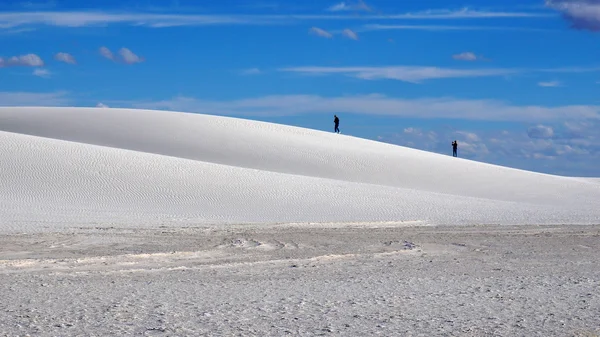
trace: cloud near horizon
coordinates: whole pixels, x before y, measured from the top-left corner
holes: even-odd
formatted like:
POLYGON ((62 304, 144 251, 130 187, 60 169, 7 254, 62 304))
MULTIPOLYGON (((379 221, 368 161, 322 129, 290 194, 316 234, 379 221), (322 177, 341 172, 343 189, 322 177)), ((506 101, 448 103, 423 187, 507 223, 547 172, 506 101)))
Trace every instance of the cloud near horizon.
POLYGON ((121 102, 122 106, 144 109, 159 109, 175 111, 225 115, 266 117, 326 113, 345 113, 429 119, 458 119, 478 121, 497 121, 530 122, 574 120, 600 120, 600 106, 578 105, 551 107, 532 105, 523 106, 513 105, 497 100, 478 100, 458 99, 449 97, 412 99, 393 98, 378 94, 334 97, 326 97, 314 95, 278 95, 228 101, 211 101, 182 96, 160 101, 149 101, 121 102))
POLYGON ((73 100, 69 97, 69 93, 64 91, 45 93, 11 91, 11 92, 0 92, 0 106, 64 106, 73 104, 73 100))
POLYGON ((528 128, 527 132, 529 137, 531 138, 540 139, 545 139, 552 138, 554 135, 554 131, 552 127, 543 125, 538 125, 528 128))
MULTIPOLYGON (((314 95, 274 95, 226 101, 206 100, 183 96, 177 96, 170 99, 154 101, 117 101, 103 100, 103 104, 108 104, 112 107, 121 108, 153 109, 230 116, 253 117, 272 117, 327 113, 342 113, 427 119, 456 119, 476 121, 496 121, 536 123, 564 122, 575 137, 581 129, 589 128, 591 124, 600 125, 600 105, 569 105, 552 107, 537 105, 515 105, 499 100, 462 99, 449 97, 406 99, 390 97, 379 94, 340 96, 329 97, 314 95)), ((0 102, 2 106, 61 106, 65 105, 78 106, 68 92, 61 91, 52 93, 10 92, 0 92, 0 102)))
POLYGON ((382 134, 376 139, 383 142, 444 154, 451 155, 451 141, 457 139, 459 144, 458 151, 459 157, 505 166, 564 175, 597 176, 597 166, 600 162, 600 146, 597 141, 596 131, 600 124, 598 120, 596 123, 590 123, 575 136, 570 133, 570 123, 557 123, 558 133, 553 127, 545 125, 534 125, 528 128, 508 131, 501 129, 490 129, 473 131, 440 126, 433 129, 424 129, 407 126, 403 132, 393 132, 382 134))

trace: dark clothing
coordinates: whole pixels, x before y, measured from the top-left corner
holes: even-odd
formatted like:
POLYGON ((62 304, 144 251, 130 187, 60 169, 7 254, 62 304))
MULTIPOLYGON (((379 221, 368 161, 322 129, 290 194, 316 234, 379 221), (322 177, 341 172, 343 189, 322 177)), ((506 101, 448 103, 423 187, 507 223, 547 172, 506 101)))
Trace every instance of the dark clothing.
POLYGON ((334 119, 335 129, 334 127, 334 132, 338 133, 340 132, 339 127, 339 118, 336 116, 334 119))
POLYGON ((453 143, 452 141, 453 152, 453 156, 456 157, 457 157, 457 143, 455 140, 453 143))

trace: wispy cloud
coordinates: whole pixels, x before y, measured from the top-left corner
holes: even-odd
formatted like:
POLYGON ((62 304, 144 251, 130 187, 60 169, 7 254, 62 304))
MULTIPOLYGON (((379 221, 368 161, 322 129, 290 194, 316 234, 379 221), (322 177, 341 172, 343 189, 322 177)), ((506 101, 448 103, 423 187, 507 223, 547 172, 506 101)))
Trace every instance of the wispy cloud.
POLYGON ((37 29, 29 27, 25 28, 18 28, 12 29, 10 28, 6 29, 2 29, 2 27, 0 27, 0 36, 4 36, 15 35, 23 33, 35 31, 37 29))
POLYGON ((316 27, 312 27, 309 31, 311 33, 321 37, 328 38, 332 38, 333 36, 331 33, 320 28, 316 27))
POLYGON ((345 37, 355 40, 357 40, 359 39, 357 33, 349 29, 344 29, 342 33, 345 37))
POLYGON ((560 12, 566 20, 570 22, 573 28, 578 29, 583 29, 593 31, 600 31, 600 2, 597 0, 546 0, 546 6, 554 9, 560 12))
POLYGON ((24 92, 0 92, 0 106, 63 106, 71 104, 72 100, 68 96, 68 92, 62 92, 46 93, 24 92))
POLYGON ((144 61, 144 59, 140 57, 127 48, 120 48, 119 53, 120 58, 117 58, 109 48, 104 46, 99 49, 100 54, 105 58, 115 62, 122 62, 127 64, 131 64, 140 63, 144 61))
POLYGON ((360 0, 359 1, 353 2, 348 2, 344 1, 336 4, 328 8, 328 11, 336 12, 345 11, 372 11, 371 7, 367 5, 364 1, 360 0))
POLYGON ((54 1, 22 1, 17 4, 17 6, 24 8, 24 9, 35 10, 47 9, 56 7, 56 2, 54 1))
POLYGON ((27 26, 43 25, 65 27, 103 26, 113 24, 124 24, 157 28, 184 26, 226 25, 286 24, 310 20, 343 20, 354 21, 359 20, 438 19, 467 19, 490 18, 521 18, 547 16, 547 13, 531 12, 501 12, 472 10, 467 8, 456 10, 433 10, 411 13, 387 15, 365 15, 361 16, 351 15, 303 15, 289 14, 279 15, 257 14, 253 15, 231 14, 226 15, 218 14, 160 14, 140 12, 119 13, 98 11, 38 11, 4 12, 0 13, 0 29, 4 29, 27 26))
POLYGON ((547 82, 541 81, 543 82, 538 82, 538 86, 543 87, 558 87, 562 85, 560 81, 545 81, 547 82))
POLYGON ((290 72, 314 75, 341 74, 367 80, 391 79, 414 83, 419 83, 425 80, 435 79, 454 78, 478 77, 501 76, 519 73, 521 71, 514 69, 459 69, 421 66, 400 66, 378 67, 327 67, 309 66, 307 67, 299 67, 283 68, 278 70, 285 72, 290 72))
POLYGON ((135 54, 130 50, 127 48, 122 48, 118 51, 122 59, 125 63, 130 64, 140 63, 144 61, 144 59, 135 54))
POLYGON ((546 13, 536 12, 512 12, 490 11, 472 10, 468 8, 464 8, 457 10, 444 9, 436 10, 429 10, 411 13, 392 15, 388 16, 389 18, 400 19, 467 19, 471 18, 475 19, 484 18, 519 18, 542 17, 551 16, 546 13))
POLYGON ((39 77, 46 78, 50 78, 51 76, 51 72, 46 69, 41 68, 37 68, 33 71, 33 75, 39 77))
POLYGON ((184 26, 230 24, 247 24, 258 23, 268 21, 266 16, 207 15, 163 14, 137 13, 129 13, 125 14, 94 11, 96 12, 88 11, 58 12, 18 12, 0 13, 0 28, 10 28, 28 25, 45 25, 63 27, 75 27, 98 26, 110 24, 128 24, 136 26, 145 26, 159 28, 163 27, 184 26))
POLYGON ((555 68, 541 69, 538 71, 542 72, 563 73, 581 73, 596 72, 600 71, 600 67, 594 66, 596 67, 567 67, 555 68))
POLYGON ((60 52, 55 55, 55 59, 58 61, 70 64, 76 64, 76 61, 74 57, 70 54, 62 52, 60 52))
POLYGON ((554 135, 554 131, 552 127, 543 125, 537 125, 535 126, 529 127, 527 131, 528 135, 530 138, 543 139, 552 138, 554 135))
POLYGON ((523 27, 493 26, 476 26, 454 25, 402 25, 370 24, 366 24, 355 31, 362 32, 389 30, 409 30, 432 31, 483 31, 487 30, 508 31, 531 31, 544 32, 551 31, 547 29, 523 27))
POLYGON ((471 61, 475 61, 481 59, 481 57, 479 57, 472 52, 464 52, 462 53, 453 55, 454 60, 471 61))
POLYGON ((495 77, 540 72, 544 73, 553 72, 559 73, 596 72, 600 71, 600 68, 594 67, 585 68, 581 67, 571 67, 548 69, 529 69, 507 68, 482 68, 474 69, 452 68, 446 68, 431 66, 392 66, 370 67, 356 66, 358 67, 333 67, 311 66, 306 66, 302 67, 290 67, 277 69, 280 71, 296 73, 307 75, 342 75, 349 76, 366 80, 381 80, 385 79, 398 80, 413 83, 420 83, 426 80, 454 78, 495 77))
POLYGON ((16 56, 10 57, 5 59, 0 56, 0 68, 4 67, 21 66, 27 66, 34 67, 43 66, 44 64, 43 60, 39 56, 35 54, 25 54, 27 55, 16 56))
POLYGON ((258 75, 262 73, 262 71, 258 68, 251 68, 243 70, 241 72, 242 75, 258 75))
POLYGON ((532 105, 522 106, 509 104, 505 102, 496 100, 465 100, 448 97, 412 99, 393 98, 378 94, 366 95, 331 97, 325 97, 313 95, 288 95, 270 96, 230 101, 217 101, 203 100, 181 96, 161 101, 137 102, 123 102, 128 106, 138 108, 161 109, 223 115, 250 116, 285 116, 318 113, 349 113, 371 115, 394 116, 428 119, 434 118, 476 120, 483 121, 496 121, 535 122, 563 120, 578 120, 589 119, 600 120, 600 106, 582 105, 575 105, 551 107, 532 105))
POLYGON ((109 59, 110 60, 115 60, 114 54, 108 48, 103 46, 104 47, 100 47, 99 50, 100 54, 105 58, 109 59))
POLYGON ((103 102, 100 102, 96 104, 96 107, 99 108, 109 108, 109 106, 106 106, 108 105, 101 103, 103 102))
POLYGON ((573 123, 534 124, 529 127, 518 127, 510 131, 492 128, 484 130, 470 131, 441 126, 434 129, 422 129, 407 127, 404 132, 386 133, 380 134, 378 140, 385 142, 444 154, 451 155, 450 139, 457 139, 459 143, 459 156, 465 158, 524 169, 556 174, 575 176, 598 176, 600 164, 600 147, 597 141, 597 129, 600 123, 596 122, 577 123, 577 136, 573 137, 570 130, 573 123), (414 132, 405 132, 409 130, 414 132))

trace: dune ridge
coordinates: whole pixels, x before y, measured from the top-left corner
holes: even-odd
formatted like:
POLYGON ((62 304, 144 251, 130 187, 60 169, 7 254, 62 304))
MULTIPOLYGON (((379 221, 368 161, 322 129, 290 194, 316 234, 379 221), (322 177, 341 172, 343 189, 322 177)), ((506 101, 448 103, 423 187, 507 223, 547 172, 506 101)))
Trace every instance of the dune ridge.
POLYGON ((0 228, 4 230, 56 228, 88 224, 149 225, 305 222, 416 221, 433 224, 517 223, 597 223, 600 218, 600 185, 585 179, 555 176, 508 168, 332 133, 235 118, 165 111, 94 108, 54 108, 20 107, 16 108, 0 108, 0 135, 3 179, 0 183, 0 228))

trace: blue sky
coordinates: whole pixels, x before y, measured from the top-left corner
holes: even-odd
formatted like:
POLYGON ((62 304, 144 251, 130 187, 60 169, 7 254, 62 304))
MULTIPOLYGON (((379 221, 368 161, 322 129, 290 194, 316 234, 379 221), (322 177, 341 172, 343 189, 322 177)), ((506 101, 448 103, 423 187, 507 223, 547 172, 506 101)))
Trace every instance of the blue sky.
POLYGON ((0 7, 0 105, 93 106, 162 109, 233 116, 333 131, 333 114, 340 116, 342 133, 451 155, 451 140, 458 139, 460 157, 497 164, 560 175, 600 176, 600 79, 599 42, 600 4, 597 0, 453 1, 325 1, 321 0, 259 1, 224 0, 218 1, 54 1, 45 2, 3 1, 0 7))

